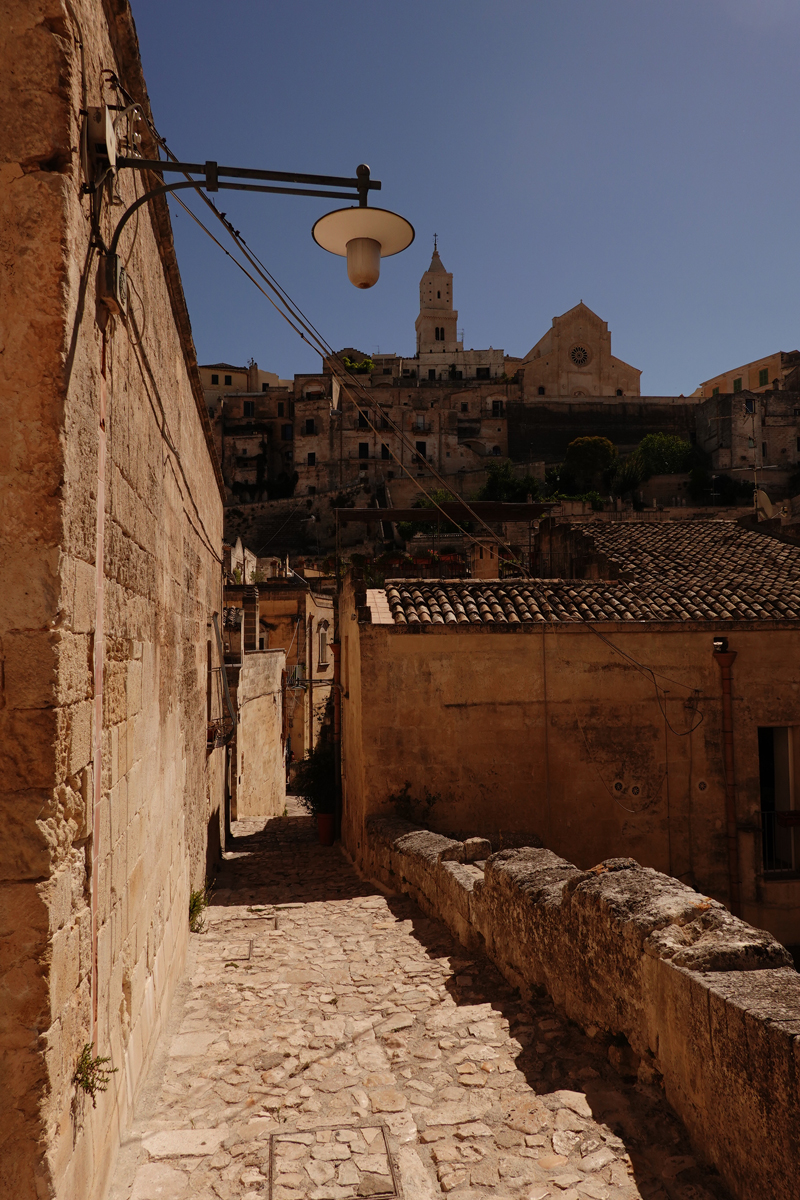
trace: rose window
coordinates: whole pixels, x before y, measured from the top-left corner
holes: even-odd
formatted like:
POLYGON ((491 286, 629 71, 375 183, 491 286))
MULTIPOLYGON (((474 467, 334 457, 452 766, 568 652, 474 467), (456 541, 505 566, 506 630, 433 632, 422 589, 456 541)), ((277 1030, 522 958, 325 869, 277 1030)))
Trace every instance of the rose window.
POLYGON ((587 348, 581 345, 575 345, 570 352, 570 357, 575 366, 581 367, 586 366, 589 360, 589 353, 587 348))

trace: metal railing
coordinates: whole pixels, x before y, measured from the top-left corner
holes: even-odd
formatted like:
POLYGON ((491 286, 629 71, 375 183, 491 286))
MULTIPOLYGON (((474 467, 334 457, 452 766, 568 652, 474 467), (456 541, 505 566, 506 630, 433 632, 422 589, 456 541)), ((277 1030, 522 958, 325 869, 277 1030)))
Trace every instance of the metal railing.
POLYGON ((798 852, 798 840, 800 828, 800 810, 790 810, 776 811, 761 811, 762 845, 762 863, 764 872, 796 872, 800 864, 800 856, 798 852))

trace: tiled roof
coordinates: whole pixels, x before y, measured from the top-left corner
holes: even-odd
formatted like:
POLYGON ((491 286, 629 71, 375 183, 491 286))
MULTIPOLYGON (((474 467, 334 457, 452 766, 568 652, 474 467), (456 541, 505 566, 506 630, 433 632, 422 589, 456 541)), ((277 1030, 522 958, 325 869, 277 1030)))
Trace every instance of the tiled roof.
POLYGON ((800 620, 800 549, 726 522, 708 521, 621 525, 598 523, 580 528, 604 554, 622 567, 629 579, 548 579, 489 581, 388 580, 386 594, 393 622, 398 625, 432 624, 509 626, 522 624, 597 621, 646 622, 800 620))
POLYGON ((766 594, 775 586, 800 585, 800 547, 786 544, 732 522, 716 520, 658 522, 634 522, 623 524, 597 522, 580 526, 581 533, 592 541, 595 547, 640 582, 686 579, 702 579, 732 586, 734 581, 754 583, 766 594))

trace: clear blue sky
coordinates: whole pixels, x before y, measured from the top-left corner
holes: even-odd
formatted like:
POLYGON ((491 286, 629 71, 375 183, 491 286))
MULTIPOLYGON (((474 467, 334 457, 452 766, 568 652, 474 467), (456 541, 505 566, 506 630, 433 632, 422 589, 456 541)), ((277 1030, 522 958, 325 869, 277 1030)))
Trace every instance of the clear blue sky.
MULTIPOLYGON (((349 175, 364 160, 384 186, 371 200, 401 213, 415 225, 418 239, 404 254, 384 261, 380 282, 367 292, 348 284, 343 261, 318 249, 309 228, 335 201, 220 193, 220 205, 333 345, 413 354, 419 278, 428 265, 435 230, 445 267, 454 273, 454 294, 466 347, 498 347, 523 356, 560 314, 582 299, 610 324, 613 353, 642 369, 643 394, 689 394, 702 379, 773 351, 800 347, 798 273, 800 250, 800 0, 310 0, 132 0, 155 121, 179 158, 269 169, 349 175)), ((183 213, 174 220, 180 263, 200 361, 257 362, 285 376, 319 368, 319 361, 183 213)))

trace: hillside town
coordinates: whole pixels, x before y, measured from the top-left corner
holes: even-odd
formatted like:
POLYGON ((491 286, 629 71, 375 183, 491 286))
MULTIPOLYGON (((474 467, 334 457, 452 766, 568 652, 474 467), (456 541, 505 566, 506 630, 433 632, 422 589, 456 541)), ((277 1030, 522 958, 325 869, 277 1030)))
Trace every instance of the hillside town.
POLYGON ((530 336, 527 354, 463 346, 455 249, 374 202, 379 183, 362 164, 351 179, 179 162, 157 130, 130 0, 9 0, 2 82, 6 126, 0 188, 3 471, 2 705, 3 837, 0 920, 0 1197, 34 1200, 796 1200, 800 1180, 800 350, 777 348, 671 395, 642 395, 639 367, 613 356, 609 323, 580 300, 530 336), (286 377, 233 354, 222 329, 209 361, 199 363, 168 198, 180 187, 262 284, 270 281, 214 198, 220 186, 351 200, 316 221, 314 241, 348 261, 341 288, 375 286, 382 258, 401 252, 419 265, 419 308, 395 334, 401 353, 377 352, 360 330, 336 350, 287 302, 321 369, 286 377))

